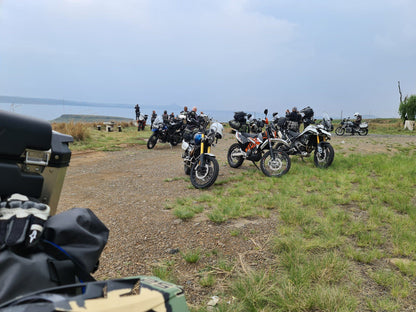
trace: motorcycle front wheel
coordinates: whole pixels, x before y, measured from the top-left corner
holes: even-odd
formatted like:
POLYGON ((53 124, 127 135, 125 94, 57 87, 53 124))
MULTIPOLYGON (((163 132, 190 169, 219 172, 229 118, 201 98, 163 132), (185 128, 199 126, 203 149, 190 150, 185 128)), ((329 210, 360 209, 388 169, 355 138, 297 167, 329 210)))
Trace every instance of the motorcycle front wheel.
POLYGON ((213 157, 209 157, 205 156, 205 163, 202 167, 199 157, 196 161, 191 168, 190 175, 190 179, 193 186, 198 189, 201 189, 209 187, 215 182, 218 176, 219 170, 219 165, 217 160, 213 157))
POLYGON ((336 134, 340 136, 344 135, 345 131, 345 129, 341 127, 337 127, 335 131, 336 134))
POLYGON ((287 173, 291 166, 291 161, 289 156, 283 151, 273 149, 273 153, 274 159, 269 151, 264 154, 260 161, 260 167, 262 171, 266 176, 271 177, 279 177, 287 173))
POLYGON ((368 134, 368 129, 366 128, 360 128, 358 131, 358 133, 360 136, 364 136, 368 134))
POLYGON ((152 134, 148 140, 147 144, 147 148, 149 149, 153 149, 157 142, 158 138, 156 134, 152 134))
POLYGON ((332 163, 334 159, 334 150, 332 146, 328 143, 322 144, 320 143, 315 151, 314 156, 314 162, 316 167, 321 168, 328 168, 332 163), (321 149, 321 151, 318 150, 321 149))
POLYGON ((233 154, 242 152, 241 148, 238 143, 235 143, 230 146, 230 147, 227 154, 227 159, 230 166, 230 167, 235 168, 237 168, 241 166, 244 161, 244 160, 243 156, 233 156, 233 154))

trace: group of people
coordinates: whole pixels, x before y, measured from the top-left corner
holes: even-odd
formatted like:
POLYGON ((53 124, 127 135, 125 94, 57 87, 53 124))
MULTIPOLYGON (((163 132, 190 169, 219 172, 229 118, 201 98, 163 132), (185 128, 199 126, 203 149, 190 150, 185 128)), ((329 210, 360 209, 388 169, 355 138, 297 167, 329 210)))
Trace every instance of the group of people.
MULTIPOLYGON (((180 113, 181 118, 173 113, 173 111, 170 115, 165 109, 162 115, 162 119, 164 124, 181 119, 183 119, 186 124, 190 127, 194 126, 197 127, 199 126, 201 119, 204 114, 201 112, 198 116, 197 111, 197 107, 194 106, 191 111, 189 111, 187 106, 184 106, 184 109, 180 113)), ((151 116, 150 120, 151 124, 151 127, 153 127, 153 124, 158 116, 155 110, 153 110, 151 116)), ((136 120, 138 120, 140 115, 140 108, 138 104, 136 104, 135 108, 136 116, 136 120)))

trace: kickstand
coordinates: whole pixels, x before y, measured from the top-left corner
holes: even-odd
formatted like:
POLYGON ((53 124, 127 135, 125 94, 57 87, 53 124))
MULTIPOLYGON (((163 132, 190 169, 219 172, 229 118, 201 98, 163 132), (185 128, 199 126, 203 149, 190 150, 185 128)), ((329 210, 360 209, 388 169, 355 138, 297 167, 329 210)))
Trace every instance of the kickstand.
POLYGON ((252 159, 252 162, 259 171, 260 169, 254 161, 252 159))

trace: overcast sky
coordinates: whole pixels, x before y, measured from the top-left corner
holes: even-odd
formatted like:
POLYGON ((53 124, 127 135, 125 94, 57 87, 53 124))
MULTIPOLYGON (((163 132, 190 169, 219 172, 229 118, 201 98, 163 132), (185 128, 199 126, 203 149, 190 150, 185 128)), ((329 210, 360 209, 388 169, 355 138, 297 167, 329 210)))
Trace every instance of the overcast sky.
POLYGON ((0 0, 0 95, 54 98, 95 102, 155 105, 176 104, 182 106, 197 106, 199 110, 234 110, 261 111, 265 108, 282 113, 286 108, 311 106, 316 113, 327 112, 332 116, 351 115, 357 111, 382 117, 398 117, 399 94, 397 84, 400 79, 403 95, 416 93, 416 0, 110 0, 0 0))

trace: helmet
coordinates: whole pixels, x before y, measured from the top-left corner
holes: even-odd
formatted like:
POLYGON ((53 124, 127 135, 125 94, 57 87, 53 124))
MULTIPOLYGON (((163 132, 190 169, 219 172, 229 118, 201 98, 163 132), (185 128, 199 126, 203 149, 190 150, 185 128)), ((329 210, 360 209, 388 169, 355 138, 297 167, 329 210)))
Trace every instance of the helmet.
POLYGON ((356 113, 355 112, 353 116, 356 117, 360 114, 357 112, 356 113))

